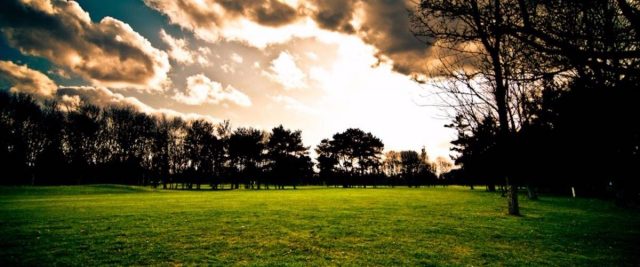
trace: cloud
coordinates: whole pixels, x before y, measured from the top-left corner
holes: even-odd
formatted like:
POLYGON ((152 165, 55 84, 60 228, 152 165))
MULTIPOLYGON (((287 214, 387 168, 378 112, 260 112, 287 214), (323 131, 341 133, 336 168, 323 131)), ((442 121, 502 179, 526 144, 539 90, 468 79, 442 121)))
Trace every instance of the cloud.
POLYGON ((103 87, 83 86, 72 86, 68 87, 60 87, 55 97, 63 104, 68 103, 72 105, 80 105, 80 103, 91 104, 100 107, 130 107, 137 111, 145 113, 154 116, 166 116, 171 118, 176 117, 182 118, 186 120, 204 119, 213 122, 220 122, 221 120, 212 116, 194 113, 184 113, 172 109, 162 108, 155 108, 146 104, 134 97, 128 97, 118 93, 113 92, 107 88, 103 87))
MULTIPOLYGON (((274 1, 189 0, 170 1, 144 0, 147 4, 169 17, 171 22, 191 30, 202 39, 214 42, 222 39, 239 41, 261 49, 271 44, 284 43, 294 38, 310 38, 333 39, 321 30, 324 30, 357 36, 377 49, 375 54, 379 62, 390 62, 396 72, 409 75, 427 74, 433 61, 429 46, 416 39, 410 31, 409 11, 414 7, 415 2, 410 0, 390 1, 334 0, 309 0, 298 3, 274 5, 274 1), (275 20, 279 23, 272 23, 268 20, 256 19, 255 10, 259 6, 282 6, 284 11, 296 6, 297 12, 284 12, 286 19, 275 20)), ((275 19, 278 12, 274 12, 270 17, 275 19)))
POLYGON ((63 95, 57 97, 61 107, 66 111, 71 111, 76 110, 81 106, 82 102, 80 96, 76 95, 71 96, 69 95, 63 95))
POLYGON ((173 1, 155 0, 144 0, 146 5, 168 16, 169 20, 173 23, 179 25, 184 28, 193 31, 198 38, 212 42, 218 41, 221 36, 220 30, 229 22, 242 17, 248 18, 256 23, 273 27, 281 26, 295 21, 297 17, 297 12, 295 8, 289 5, 276 0, 257 1, 253 0, 177 0, 173 1))
POLYGON ((71 78, 70 76, 64 69, 60 68, 55 68, 57 69, 51 69, 46 72, 50 75, 55 75, 62 78, 66 79, 70 79, 71 78))
POLYGON ((230 85, 223 88, 221 84, 211 80, 203 74, 197 74, 187 78, 187 87, 185 93, 177 93, 173 98, 177 101, 189 105, 201 105, 206 103, 217 104, 226 101, 234 103, 241 106, 247 107, 252 105, 250 98, 245 94, 230 85))
POLYGON ((188 48, 188 42, 184 39, 179 39, 167 34, 165 30, 161 29, 160 33, 160 37, 169 47, 168 53, 171 59, 172 59, 179 63, 184 64, 194 64, 194 56, 192 52, 188 48))
POLYGON ((0 79, 5 79, 13 86, 9 89, 13 92, 18 92, 31 94, 37 97, 51 97, 56 92, 57 88, 56 83, 43 73, 32 69, 25 65, 18 65, 10 61, 0 61, 0 79))
POLYGON ((239 64, 243 63, 243 57, 236 53, 232 53, 230 57, 232 61, 233 61, 239 64))
POLYGON ((354 27, 351 22, 353 18, 353 15, 357 1, 349 0, 313 0, 314 8, 312 14, 313 18, 321 28, 348 33, 354 33, 355 31, 354 27))
POLYGON ((281 95, 276 95, 278 96, 273 96, 272 98, 276 103, 283 104, 285 109, 294 111, 304 113, 311 115, 319 115, 320 113, 319 111, 304 104, 296 99, 289 96, 281 95))
POLYGON ((306 55, 310 60, 317 61, 319 59, 317 54, 313 52, 307 52, 306 55))
POLYGON ((225 64, 224 64, 220 66, 221 70, 225 73, 230 74, 228 73, 233 74, 236 72, 235 67, 234 69, 231 65, 225 64))
POLYGON ((262 49, 271 44, 286 42, 296 37, 303 38, 318 37, 319 33, 317 24, 308 15, 310 6, 302 1, 257 0, 178 0, 174 1, 152 0, 144 0, 146 5, 167 16, 170 22, 193 32, 197 38, 213 43, 223 40, 239 42, 262 49))
POLYGON ((168 45, 169 49, 168 54, 170 58, 180 64, 189 65, 196 63, 204 67, 213 65, 208 58, 211 53, 210 49, 205 47, 200 47, 196 50, 190 50, 189 45, 186 39, 176 38, 167 33, 163 28, 159 34, 161 39, 164 43, 168 45))
POLYGON ((305 82, 306 76, 304 72, 298 67, 293 57, 290 53, 284 51, 279 54, 279 56, 271 62, 271 66, 269 68, 270 72, 263 72, 263 74, 272 80, 282 85, 286 90, 299 89, 306 88, 307 86, 305 82))
POLYGON ((196 62, 202 66, 212 66, 213 64, 208 58, 209 55, 211 55, 211 51, 209 48, 205 47, 200 47, 199 46, 198 51, 196 58, 196 62))
POLYGON ((375 46, 378 50, 377 56, 379 60, 383 60, 390 59, 393 63, 393 69, 398 72, 405 74, 425 73, 429 70, 430 50, 427 45, 417 40, 410 31, 409 14, 407 10, 412 9, 413 1, 369 1, 362 5, 362 24, 358 30, 358 34, 365 42, 375 46))
POLYGON ((165 79, 170 67, 166 53, 153 47, 150 42, 132 29, 129 25, 111 17, 106 17, 97 23, 92 22, 88 13, 83 10, 76 1, 22 0, 4 0, 3 10, 0 14, 0 27, 10 45, 19 49, 22 53, 46 58, 55 64, 69 69, 97 86, 105 86, 117 88, 157 89, 165 79))
POLYGON ((144 103, 135 97, 125 96, 119 93, 115 93, 105 87, 83 86, 57 86, 55 82, 50 79, 44 74, 36 70, 31 69, 24 65, 18 65, 12 62, 0 60, 0 79, 4 79, 14 85, 9 89, 13 92, 27 93, 32 95, 41 101, 48 99, 55 99, 67 110, 72 110, 78 107, 82 104, 90 104, 102 107, 131 107, 138 111, 155 116, 179 117, 188 120, 203 119, 218 123, 221 120, 211 116, 194 113, 185 113, 170 109, 164 108, 154 108, 144 103))
POLYGON ((145 110, 149 107, 133 97, 127 97, 121 94, 112 92, 112 91, 105 87, 81 86, 68 86, 66 87, 61 87, 57 93, 57 98, 70 100, 76 102, 70 99, 80 99, 81 103, 95 105, 101 107, 117 106, 118 107, 128 106, 136 108, 136 110, 145 110))

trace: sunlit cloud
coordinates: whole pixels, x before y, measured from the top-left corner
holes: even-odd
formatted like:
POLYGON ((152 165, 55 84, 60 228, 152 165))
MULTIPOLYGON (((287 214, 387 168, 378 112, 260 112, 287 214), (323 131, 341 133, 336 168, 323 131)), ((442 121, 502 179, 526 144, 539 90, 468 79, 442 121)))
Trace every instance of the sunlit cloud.
POLYGON ((0 80, 5 80, 11 84, 10 90, 13 92, 28 93, 40 97, 50 97, 57 91, 57 86, 53 80, 52 80, 46 75, 36 70, 34 70, 25 65, 18 65, 12 62, 0 60, 0 80))
POLYGON ((282 51, 277 58, 272 61, 268 71, 263 72, 263 75, 267 76, 272 80, 280 84, 283 88, 288 90, 297 89, 303 89, 307 87, 305 82, 306 76, 304 72, 298 67, 293 56, 289 53, 285 51, 282 51))
POLYGON ((228 64, 222 64, 224 65, 220 65, 220 69, 225 73, 230 74, 234 74, 236 71, 236 69, 232 66, 228 64))
POLYGON ((170 58, 179 64, 186 65, 190 65, 196 63, 203 67, 212 66, 213 62, 207 58, 211 54, 211 50, 206 47, 200 47, 195 50, 191 50, 188 43, 187 39, 181 38, 176 38, 170 35, 163 29, 159 33, 161 40, 170 48, 167 52, 170 58))
POLYGON ((199 47, 197 50, 198 52, 196 56, 196 61, 199 65, 204 67, 211 66, 213 65, 213 61, 210 60, 209 57, 212 54, 210 49, 206 47, 199 47))
POLYGON ((186 113, 166 108, 155 108, 143 102, 135 97, 128 96, 118 93, 116 93, 105 87, 81 86, 69 86, 60 88, 57 93, 57 98, 64 104, 80 105, 81 104, 89 104, 101 107, 129 107, 144 113, 155 116, 163 116, 171 118, 178 117, 187 120, 201 119, 213 122, 219 122, 221 120, 212 116, 195 113, 186 113))
POLYGON ((194 61, 194 57, 193 52, 189 51, 187 42, 185 39, 181 39, 175 38, 167 33, 163 28, 159 33, 161 38, 169 47, 168 53, 170 58, 181 64, 192 64, 194 61))
POLYGON ((196 74, 198 75, 191 76, 187 78, 187 85, 185 93, 178 93, 173 97, 177 101, 189 105, 216 104, 227 101, 237 104, 237 105, 247 107, 252 105, 251 101, 248 96, 230 85, 224 87, 219 83, 211 80, 203 74, 196 74))
POLYGON ((239 64, 243 63, 243 57, 236 53, 232 53, 230 57, 232 61, 233 61, 239 64))

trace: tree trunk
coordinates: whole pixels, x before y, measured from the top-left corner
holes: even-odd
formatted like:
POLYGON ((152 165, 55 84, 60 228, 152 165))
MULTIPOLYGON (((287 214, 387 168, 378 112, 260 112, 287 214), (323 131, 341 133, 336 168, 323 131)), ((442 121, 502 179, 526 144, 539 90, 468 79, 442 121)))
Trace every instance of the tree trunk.
POLYGON ((533 186, 529 185, 527 185, 527 187, 528 199, 533 200, 538 200, 538 195, 536 190, 533 186))
POLYGON ((495 184, 488 184, 487 187, 487 191, 490 192, 494 192, 496 191, 496 187, 495 184))
POLYGON ((508 214, 510 215, 519 216, 520 214, 518 201, 517 186, 514 184, 509 184, 509 180, 506 177, 506 181, 508 189, 508 214))
POLYGON ((616 186, 615 195, 615 202, 616 206, 621 207, 627 207, 628 205, 625 192, 625 188, 624 188, 620 186, 616 186))

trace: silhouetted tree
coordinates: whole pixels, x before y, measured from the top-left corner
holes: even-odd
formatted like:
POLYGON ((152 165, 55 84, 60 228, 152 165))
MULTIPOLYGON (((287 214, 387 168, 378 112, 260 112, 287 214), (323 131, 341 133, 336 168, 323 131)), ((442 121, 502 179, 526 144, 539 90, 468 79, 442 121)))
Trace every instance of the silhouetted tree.
POLYGON ((66 165, 65 156, 62 149, 64 141, 65 117, 57 102, 51 100, 45 102, 42 108, 43 114, 42 128, 46 136, 46 140, 44 149, 38 160, 36 174, 38 181, 33 181, 42 184, 69 184, 65 177, 69 174, 59 167, 66 165))
POLYGON ((230 156, 229 151, 229 140, 232 133, 230 121, 226 120, 216 125, 216 133, 219 140, 219 149, 214 150, 214 164, 216 180, 212 181, 212 188, 217 189, 218 185, 222 185, 226 182, 230 182, 230 176, 232 172, 230 156))
POLYGON ((295 189, 301 178, 308 177, 311 173, 311 161, 308 155, 308 148, 303 145, 300 131, 291 132, 281 125, 273 128, 266 145, 267 151, 267 157, 269 161, 270 176, 274 179, 272 181, 278 188, 284 189, 285 184, 293 185, 295 189))
POLYGON ((104 155, 101 155, 99 147, 107 144, 100 141, 100 137, 109 136, 100 132, 104 130, 103 123, 103 114, 101 109, 95 106, 89 105, 82 105, 77 110, 69 111, 67 115, 65 152, 74 172, 71 175, 76 183, 81 183, 92 182, 84 180, 99 170, 96 169, 98 163, 103 162, 104 155))
POLYGON ((257 129, 249 128, 238 128, 233 132, 229 138, 229 153, 234 170, 234 188, 238 189, 240 183, 244 183, 246 188, 253 188, 262 182, 259 180, 262 174, 260 169, 263 167, 265 155, 265 136, 263 132, 257 129))
POLYGON ((359 129, 349 128, 345 132, 333 134, 333 140, 323 140, 317 150, 321 171, 329 172, 336 175, 341 182, 335 181, 334 182, 342 184, 343 187, 350 187, 357 184, 366 186, 367 182, 364 181, 363 177, 368 176, 374 176, 381 173, 381 156, 384 146, 380 139, 359 129))
POLYGON ((189 159, 191 173, 190 182, 195 183, 197 189, 200 189, 200 185, 206 180, 212 181, 214 173, 214 163, 216 159, 216 155, 221 148, 220 142, 215 135, 215 128, 212 123, 202 120, 196 120, 191 122, 190 126, 187 130, 187 133, 185 143, 186 154, 188 155, 189 159))
POLYGON ((315 150, 318 156, 317 159, 320 179, 328 186, 333 185, 337 186, 338 184, 337 180, 338 176, 337 170, 338 158, 336 149, 331 143, 330 139, 323 139, 320 143, 315 150))
POLYGON ((402 164, 401 153, 394 151, 389 151, 385 153, 385 157, 383 163, 383 168, 384 172, 389 179, 389 185, 393 186, 403 183, 399 181, 402 170, 402 164))

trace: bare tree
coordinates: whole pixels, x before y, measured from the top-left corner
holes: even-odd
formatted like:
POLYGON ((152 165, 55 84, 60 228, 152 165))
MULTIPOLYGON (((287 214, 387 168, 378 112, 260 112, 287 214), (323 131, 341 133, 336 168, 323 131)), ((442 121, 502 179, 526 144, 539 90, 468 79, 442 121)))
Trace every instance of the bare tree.
MULTIPOLYGON (((437 60, 433 64, 431 73, 426 75, 439 81, 438 87, 443 91, 442 98, 458 115, 462 115, 469 123, 477 125, 486 117, 496 114, 499 122, 499 133, 497 137, 503 144, 515 130, 514 116, 510 110, 510 90, 513 79, 507 61, 514 56, 512 41, 503 30, 510 21, 504 21, 511 17, 509 5, 499 0, 492 1, 464 0, 447 1, 441 0, 430 1, 426 0, 419 3, 411 14, 412 29, 415 36, 432 46, 432 53, 437 60)), ((509 189, 508 213, 512 215, 519 215, 519 208, 517 196, 517 186, 512 179, 509 189)), ((508 157, 506 150, 501 153, 500 161, 507 166, 508 157)), ((509 185, 509 175, 505 170, 502 175, 509 185)))

